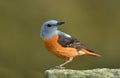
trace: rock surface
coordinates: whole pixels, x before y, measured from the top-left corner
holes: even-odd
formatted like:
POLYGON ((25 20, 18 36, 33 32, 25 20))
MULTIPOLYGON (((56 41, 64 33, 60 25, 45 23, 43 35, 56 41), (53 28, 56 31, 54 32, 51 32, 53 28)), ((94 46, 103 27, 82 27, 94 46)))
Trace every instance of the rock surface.
POLYGON ((97 68, 99 69, 85 70, 79 70, 65 69, 58 69, 46 70, 45 73, 45 77, 48 78, 120 78, 120 69, 115 69, 101 68, 102 69, 97 68))

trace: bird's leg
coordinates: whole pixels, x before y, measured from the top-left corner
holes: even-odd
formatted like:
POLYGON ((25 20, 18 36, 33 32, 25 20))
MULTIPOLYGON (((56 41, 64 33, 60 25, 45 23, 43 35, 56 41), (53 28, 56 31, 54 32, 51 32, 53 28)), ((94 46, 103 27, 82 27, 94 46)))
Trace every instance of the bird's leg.
POLYGON ((63 63, 58 66, 61 67, 62 67, 66 64, 72 61, 73 58, 69 58, 68 60, 63 63))
POLYGON ((73 57, 70 58, 66 61, 58 66, 56 66, 53 68, 60 69, 64 69, 66 67, 63 67, 63 66, 72 61, 73 57))

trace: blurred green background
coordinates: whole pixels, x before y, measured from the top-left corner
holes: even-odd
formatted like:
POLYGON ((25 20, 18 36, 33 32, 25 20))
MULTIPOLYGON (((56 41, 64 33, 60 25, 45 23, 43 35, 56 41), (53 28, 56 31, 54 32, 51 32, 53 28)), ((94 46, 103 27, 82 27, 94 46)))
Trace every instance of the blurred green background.
POLYGON ((77 38, 82 42, 85 44, 94 51, 102 55, 103 56, 99 58, 88 56, 78 57, 74 59, 71 63, 70 63, 65 67, 72 69, 84 69, 103 68, 107 67, 110 68, 120 68, 120 0, 0 0, 0 78, 44 78, 44 71, 56 65, 58 65, 63 62, 62 60, 53 55, 49 53, 44 49, 43 45, 39 36, 40 28, 43 22, 47 20, 54 19, 61 21, 65 21, 66 23, 62 26, 60 28, 61 30, 66 32, 77 38))

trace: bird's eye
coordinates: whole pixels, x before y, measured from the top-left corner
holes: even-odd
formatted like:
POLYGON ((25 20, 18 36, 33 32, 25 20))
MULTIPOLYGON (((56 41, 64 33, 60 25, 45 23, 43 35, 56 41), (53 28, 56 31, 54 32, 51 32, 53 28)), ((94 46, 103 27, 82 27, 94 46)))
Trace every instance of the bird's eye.
POLYGON ((46 26, 50 27, 53 26, 49 24, 46 26))

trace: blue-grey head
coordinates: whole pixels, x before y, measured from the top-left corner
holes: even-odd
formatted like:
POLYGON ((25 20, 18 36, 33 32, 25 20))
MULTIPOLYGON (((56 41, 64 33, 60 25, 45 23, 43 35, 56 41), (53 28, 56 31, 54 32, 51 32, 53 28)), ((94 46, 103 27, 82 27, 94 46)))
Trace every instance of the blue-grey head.
POLYGON ((45 22, 44 22, 41 28, 40 35, 41 38, 49 38, 57 34, 58 34, 59 31, 57 30, 60 25, 64 24, 64 22, 60 22, 56 20, 50 20, 45 22))

